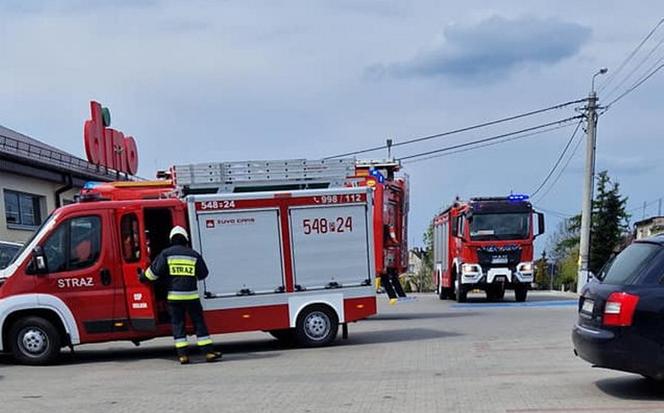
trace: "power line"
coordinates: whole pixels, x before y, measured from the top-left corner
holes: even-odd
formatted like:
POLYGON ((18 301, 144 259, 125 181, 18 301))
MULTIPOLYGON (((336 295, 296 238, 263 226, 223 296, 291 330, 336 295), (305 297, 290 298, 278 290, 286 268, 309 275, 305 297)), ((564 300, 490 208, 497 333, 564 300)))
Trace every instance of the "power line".
POLYGON ((574 214, 571 214, 554 210, 541 207, 541 206, 533 204, 533 206, 537 209, 550 214, 566 219, 574 216, 574 214))
POLYGON ((598 88, 598 92, 600 92, 606 88, 618 75, 631 60, 638 52, 641 48, 652 36, 664 21, 663 17, 651 30, 641 41, 636 47, 623 61, 620 65, 617 70, 610 74, 609 78, 598 88))
POLYGON ((407 160, 401 163, 406 164, 410 164, 442 157, 473 150, 496 145, 526 138, 532 136, 545 133, 556 130, 572 126, 568 124, 563 124, 565 125, 560 125, 546 129, 540 130, 526 134, 520 135, 513 137, 508 138, 498 141, 494 141, 479 145, 454 151, 433 155, 426 157, 415 159, 407 160))
POLYGON ((664 67, 664 63, 656 67, 655 69, 633 85, 616 98, 606 105, 604 112, 605 112, 615 103, 636 89, 644 83, 651 77, 664 67))
POLYGON ((632 208, 625 211, 629 213, 637 211, 642 210, 647 207, 653 205, 658 202, 662 198, 659 198, 652 201, 646 202, 645 204, 638 207, 632 208))
MULTIPOLYGON (((579 99, 532 111, 487 122, 440 133, 411 139, 394 143, 392 147, 402 146, 448 136, 501 123, 507 122, 561 108, 586 101, 587 97, 582 99, 579 99)), ((382 145, 344 153, 323 158, 324 159, 330 159, 356 155, 389 148, 387 145, 382 145)))
POLYGON ((555 186, 564 172, 565 171, 576 154, 582 142, 582 139, 579 139, 573 150, 571 154, 567 159, 562 169, 560 169, 554 180, 544 193, 540 195, 537 201, 538 202, 542 201, 547 195, 555 186))
POLYGON ((512 136, 540 129, 547 128, 551 126, 558 125, 583 117, 585 115, 577 115, 572 117, 527 128, 516 131, 493 136, 463 143, 437 149, 414 154, 399 158, 403 161, 410 159, 417 158, 438 153, 451 151, 457 149, 493 141, 512 136))
POLYGON ((568 150, 574 139, 580 127, 584 120, 580 120, 577 124, 574 130, 567 143, 563 149, 555 163, 547 175, 535 191, 532 192, 531 196, 535 196, 544 187, 560 164, 568 150))
POLYGON ((654 53, 664 42, 664 37, 663 37, 638 64, 613 88, 606 95, 607 99, 619 90, 621 86, 635 74, 650 58, 654 53))

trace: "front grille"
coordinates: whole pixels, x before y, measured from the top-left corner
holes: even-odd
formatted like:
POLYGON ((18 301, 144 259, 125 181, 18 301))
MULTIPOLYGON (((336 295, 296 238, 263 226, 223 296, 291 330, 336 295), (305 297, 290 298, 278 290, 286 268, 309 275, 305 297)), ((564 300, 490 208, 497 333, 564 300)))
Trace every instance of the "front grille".
POLYGON ((510 270, 515 271, 517 266, 521 261, 521 257, 522 251, 520 247, 516 246, 510 246, 500 247, 490 246, 488 247, 483 247, 478 249, 477 252, 479 264, 485 272, 490 268, 503 267, 501 268, 508 267, 510 270))

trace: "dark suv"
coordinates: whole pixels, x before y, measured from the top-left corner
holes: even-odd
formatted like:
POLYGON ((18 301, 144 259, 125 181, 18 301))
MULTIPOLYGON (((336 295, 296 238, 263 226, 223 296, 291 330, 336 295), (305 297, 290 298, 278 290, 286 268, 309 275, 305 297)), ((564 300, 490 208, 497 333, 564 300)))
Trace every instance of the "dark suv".
POLYGON ((640 374, 647 377, 659 380, 664 378, 664 235, 643 240, 636 241, 606 264, 598 276, 583 288, 579 302, 579 317, 572 334, 575 354, 596 366, 640 374))
POLYGON ((10 242, 0 241, 0 269, 5 268, 11 261, 16 254, 21 248, 21 244, 14 243, 10 242))

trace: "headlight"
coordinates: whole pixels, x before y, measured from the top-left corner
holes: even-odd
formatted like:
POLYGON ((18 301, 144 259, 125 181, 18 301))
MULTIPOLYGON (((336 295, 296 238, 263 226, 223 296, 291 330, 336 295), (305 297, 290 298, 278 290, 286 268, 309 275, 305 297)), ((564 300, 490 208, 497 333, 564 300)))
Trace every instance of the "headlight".
POLYGON ((530 273, 534 271, 534 266, 532 262, 523 262, 525 263, 520 263, 517 268, 518 271, 524 273, 530 273))
POLYGON ((477 264, 471 264, 466 263, 462 264, 461 269, 463 274, 476 274, 481 273, 481 267, 477 264))

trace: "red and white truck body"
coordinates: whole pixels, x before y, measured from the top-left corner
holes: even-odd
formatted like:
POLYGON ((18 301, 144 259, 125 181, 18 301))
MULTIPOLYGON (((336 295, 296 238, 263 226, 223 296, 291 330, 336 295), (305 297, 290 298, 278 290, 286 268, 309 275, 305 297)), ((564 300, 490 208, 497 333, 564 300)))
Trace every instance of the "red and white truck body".
POLYGON ((271 190, 286 190, 343 187, 367 187, 373 190, 373 221, 375 274, 391 300, 406 295, 399 281, 399 275, 405 273, 408 267, 408 238, 407 234, 408 222, 409 197, 408 180, 406 175, 397 175, 401 168, 400 162, 393 160, 358 161, 352 158, 317 160, 291 159, 287 160, 222 162, 181 165, 175 165, 164 175, 172 180, 182 194, 229 193, 242 193, 271 190))
POLYGON ((400 163, 395 161, 361 161, 356 163, 356 175, 351 181, 355 185, 368 186, 374 189, 374 221, 376 274, 388 296, 392 299, 406 296, 398 276, 408 271, 408 238, 409 184, 407 175, 396 176, 401 167, 400 163))
POLYGON ((465 301, 468 291, 475 289, 485 290, 489 300, 499 300, 503 298, 506 288, 514 289, 517 301, 525 301, 530 284, 534 281, 533 244, 536 237, 544 232, 544 215, 535 211, 525 195, 511 195, 507 197, 472 198, 468 201, 458 200, 433 219, 433 253, 434 267, 433 280, 440 298, 453 298, 460 302, 465 301), (538 216, 536 233, 534 227, 534 216, 538 216))
POLYGON ((51 361, 62 346, 118 340, 140 341, 170 334, 164 286, 140 283, 137 276, 168 243, 168 232, 173 225, 185 226, 190 231, 193 247, 202 254, 210 270, 210 276, 198 285, 210 333, 264 330, 280 338, 296 337, 306 345, 322 345, 334 340, 339 323, 346 330, 347 324, 376 314, 376 297, 373 285, 375 271, 373 239, 373 192, 365 187, 190 195, 184 197, 170 196, 167 182, 102 184, 97 192, 94 185, 87 188, 81 201, 55 210, 8 267, 0 271, 0 351, 11 352, 22 362, 37 364, 51 361), (328 323, 326 332, 321 332, 321 320, 328 323))

